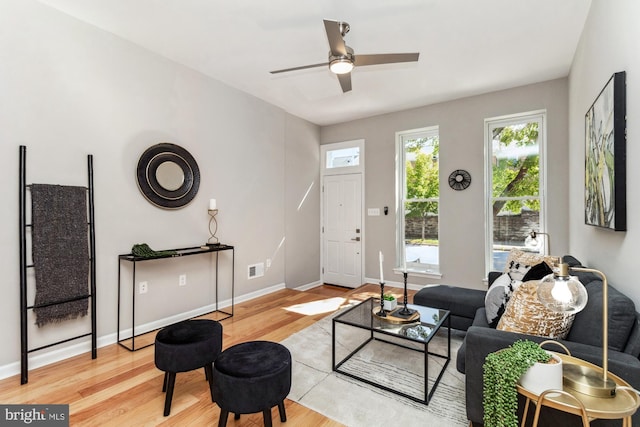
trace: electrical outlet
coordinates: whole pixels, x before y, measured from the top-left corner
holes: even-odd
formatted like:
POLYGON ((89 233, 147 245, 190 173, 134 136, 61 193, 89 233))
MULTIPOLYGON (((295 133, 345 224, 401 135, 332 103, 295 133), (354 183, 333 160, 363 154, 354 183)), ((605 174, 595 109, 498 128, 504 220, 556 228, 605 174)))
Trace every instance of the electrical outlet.
POLYGON ((267 259, 266 260, 266 268, 270 268, 271 266, 271 259, 269 258, 267 259))
POLYGON ((186 286, 187 282, 187 278, 186 274, 181 274, 179 277, 179 286, 186 286))
POLYGON ((148 282, 146 281, 144 281, 139 283, 139 292, 140 294, 144 294, 148 292, 148 282))

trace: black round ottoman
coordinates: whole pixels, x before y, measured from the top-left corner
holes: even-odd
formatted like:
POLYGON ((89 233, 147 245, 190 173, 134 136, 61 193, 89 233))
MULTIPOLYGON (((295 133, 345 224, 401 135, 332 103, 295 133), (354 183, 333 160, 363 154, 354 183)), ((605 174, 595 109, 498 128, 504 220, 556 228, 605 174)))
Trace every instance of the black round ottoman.
POLYGON ((215 361, 213 373, 213 393, 214 399, 221 409, 218 427, 225 427, 229 412, 234 413, 237 420, 241 414, 262 412, 265 426, 270 427, 272 423, 271 416, 271 408, 277 405, 282 423, 286 421, 286 414, 284 406, 284 400, 291 390, 291 355, 288 349, 279 343, 264 341, 252 341, 235 345, 223 351, 215 361))
POLYGON ((222 325, 216 321, 204 319, 184 321, 168 326, 157 333, 155 340, 155 364, 157 368, 165 372, 163 388, 163 392, 166 392, 164 416, 169 416, 176 375, 177 372, 186 372, 204 367, 206 378, 209 384, 213 402, 212 373, 212 365, 222 350, 222 325))

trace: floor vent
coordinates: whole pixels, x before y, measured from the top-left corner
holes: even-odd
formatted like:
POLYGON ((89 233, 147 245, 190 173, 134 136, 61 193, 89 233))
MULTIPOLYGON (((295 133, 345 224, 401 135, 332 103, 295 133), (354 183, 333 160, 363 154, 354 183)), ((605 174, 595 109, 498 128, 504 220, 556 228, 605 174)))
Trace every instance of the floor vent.
POLYGON ((264 263, 259 263, 257 264, 249 265, 248 268, 248 279, 251 279, 264 276, 264 263))

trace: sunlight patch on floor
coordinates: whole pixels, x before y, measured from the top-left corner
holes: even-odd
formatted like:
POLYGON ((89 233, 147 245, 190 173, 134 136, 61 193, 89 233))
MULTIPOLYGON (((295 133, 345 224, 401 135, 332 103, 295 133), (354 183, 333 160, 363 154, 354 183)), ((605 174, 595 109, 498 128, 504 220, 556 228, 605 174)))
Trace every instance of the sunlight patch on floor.
POLYGON ((332 312, 341 308, 346 301, 346 299, 341 297, 331 298, 293 305, 285 308, 285 310, 305 315, 313 315, 332 312))

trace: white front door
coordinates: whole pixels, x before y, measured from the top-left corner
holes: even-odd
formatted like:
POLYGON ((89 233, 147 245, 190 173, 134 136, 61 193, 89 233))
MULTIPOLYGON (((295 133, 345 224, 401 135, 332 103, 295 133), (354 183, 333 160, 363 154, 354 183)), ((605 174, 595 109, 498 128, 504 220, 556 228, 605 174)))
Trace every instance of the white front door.
POLYGON ((355 174, 333 175, 324 176, 323 183, 323 279, 324 283, 346 286, 354 288, 362 285, 362 182, 361 173, 355 174))

